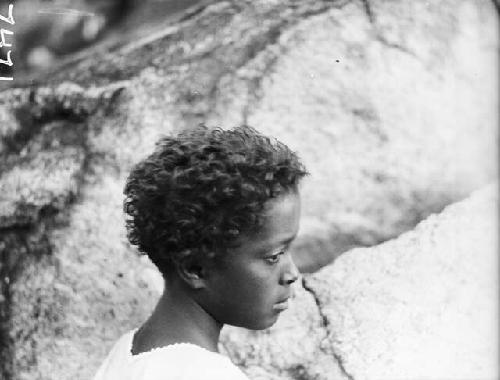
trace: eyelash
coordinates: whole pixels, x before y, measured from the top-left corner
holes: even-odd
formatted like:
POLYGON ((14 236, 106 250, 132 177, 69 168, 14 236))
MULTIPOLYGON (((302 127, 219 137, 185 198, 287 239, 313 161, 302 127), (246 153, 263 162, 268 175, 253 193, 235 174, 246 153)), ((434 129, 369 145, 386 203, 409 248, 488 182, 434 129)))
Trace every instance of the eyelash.
POLYGON ((284 254, 286 251, 287 250, 283 250, 279 252, 275 254, 274 254, 271 256, 265 258, 266 261, 270 264, 276 264, 279 262, 280 256, 284 254))

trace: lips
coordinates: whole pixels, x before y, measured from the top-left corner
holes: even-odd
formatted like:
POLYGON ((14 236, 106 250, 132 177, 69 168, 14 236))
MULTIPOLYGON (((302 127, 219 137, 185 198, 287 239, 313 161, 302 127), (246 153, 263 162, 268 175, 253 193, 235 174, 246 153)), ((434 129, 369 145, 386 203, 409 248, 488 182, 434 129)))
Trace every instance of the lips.
POLYGON ((290 303, 289 298, 286 298, 286 299, 277 303, 273 305, 273 309, 276 311, 283 311, 287 309, 288 309, 290 303))

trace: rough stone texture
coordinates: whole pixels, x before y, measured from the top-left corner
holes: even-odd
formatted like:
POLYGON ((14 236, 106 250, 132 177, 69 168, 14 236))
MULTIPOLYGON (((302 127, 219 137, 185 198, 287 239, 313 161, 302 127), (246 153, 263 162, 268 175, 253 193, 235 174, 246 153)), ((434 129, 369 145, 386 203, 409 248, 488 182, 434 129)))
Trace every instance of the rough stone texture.
MULTIPOLYGON (((0 93, 0 182, 3 190, 0 195, 0 377, 10 379, 88 379, 116 337, 145 318, 158 296, 158 278, 150 264, 133 254, 125 239, 121 211, 121 190, 130 165, 150 152, 157 138, 203 121, 225 127, 246 122, 283 140, 302 155, 312 175, 304 185, 304 224, 294 251, 302 269, 315 269, 352 246, 372 245, 413 227, 419 220, 458 199, 495 176, 497 92, 497 16, 492 2, 470 0, 430 2, 418 0, 401 5, 387 1, 207 1, 190 9, 172 25, 108 51, 95 49, 89 57, 61 66, 32 82, 16 80, 13 87, 0 93)), ((299 367, 299 347, 294 345, 280 372, 272 372, 269 364, 261 371, 291 378, 322 378, 320 367, 311 364, 325 350, 313 343, 303 355, 309 367, 299 367)), ((317 310, 304 294, 308 308, 299 319, 311 331, 323 318, 313 317, 317 310)), ((317 343, 324 333, 310 334, 317 343)), ((251 372, 259 376, 255 360, 251 372)))
POLYGON ((475 193, 471 198, 448 207, 440 215, 433 215, 409 232, 392 241, 374 247, 355 249, 346 253, 333 263, 314 274, 305 277, 297 304, 285 313, 273 328, 262 333, 252 333, 236 328, 229 328, 224 331, 222 341, 232 358, 255 379, 356 379, 417 379, 421 380, 456 379, 498 379, 498 219, 498 186, 494 185, 475 193), (314 311, 312 297, 318 303, 320 319, 314 311))
POLYGON ((10 334, 14 341, 16 378, 25 379, 75 378, 88 380, 110 347, 101 342, 111 342, 128 326, 138 325, 152 308, 158 294, 145 280, 142 261, 128 249, 121 223, 115 222, 121 220, 121 186, 113 177, 104 177, 95 180, 92 190, 86 191, 79 204, 73 206, 69 223, 54 230, 49 234, 51 253, 38 258, 28 255, 23 270, 11 288, 12 326, 10 334))
POLYGON ((49 206, 58 209, 62 208, 66 199, 75 194, 77 185, 75 180, 81 168, 83 153, 75 148, 67 148, 54 151, 40 152, 34 160, 30 160, 25 163, 20 163, 10 170, 4 173, 0 187, 1 194, 0 207, 4 211, 0 217, 0 228, 21 226, 35 222, 41 210, 49 206))
POLYGON ((332 265, 307 278, 306 282, 317 297, 322 315, 327 319, 329 340, 342 361, 346 372, 356 379, 498 379, 498 189, 496 185, 476 193, 469 199, 449 207, 441 215, 433 215, 409 232, 394 240, 369 249, 356 249, 341 257, 332 265))

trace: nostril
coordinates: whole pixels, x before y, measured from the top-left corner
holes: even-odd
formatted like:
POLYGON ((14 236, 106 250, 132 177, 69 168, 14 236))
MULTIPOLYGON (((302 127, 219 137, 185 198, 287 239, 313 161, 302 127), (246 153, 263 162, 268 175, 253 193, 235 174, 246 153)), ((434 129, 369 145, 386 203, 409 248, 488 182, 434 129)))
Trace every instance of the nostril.
POLYGON ((288 255, 289 260, 286 262, 286 266, 284 268, 284 272, 282 273, 281 282, 284 285, 290 285, 297 281, 300 277, 300 273, 297 268, 295 264, 291 255, 288 255))
POLYGON ((299 276, 298 272, 291 272, 287 274, 286 274, 283 279, 283 283, 287 284, 285 285, 290 285, 297 281, 297 280, 299 277, 299 276))

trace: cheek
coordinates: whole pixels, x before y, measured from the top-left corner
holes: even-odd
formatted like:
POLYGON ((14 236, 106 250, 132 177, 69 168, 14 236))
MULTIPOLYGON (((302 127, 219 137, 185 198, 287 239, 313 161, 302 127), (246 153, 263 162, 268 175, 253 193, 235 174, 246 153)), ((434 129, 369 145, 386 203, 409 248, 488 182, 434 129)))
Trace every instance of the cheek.
POLYGON ((273 289, 278 285, 278 277, 274 268, 265 263, 252 263, 246 267, 244 271, 240 271, 236 270, 231 272, 231 276, 228 280, 227 285, 227 290, 243 297, 250 298, 250 302, 254 301, 255 302, 261 301, 267 297, 271 297, 273 293, 273 289))
POLYGON ((253 265, 245 268, 241 271, 232 271, 230 276, 225 278, 219 285, 218 303, 219 320, 229 324, 255 330, 267 328, 276 322, 278 316, 273 310, 273 303, 276 302, 279 295, 279 285, 276 267, 263 263, 263 265, 253 265))
POLYGON ((264 303, 273 297, 276 292, 276 289, 278 285, 278 276, 276 275, 273 267, 269 267, 267 268, 258 268, 261 270, 252 272, 252 275, 248 277, 246 282, 241 285, 245 288, 245 292, 249 297, 253 297, 253 303, 264 303))

